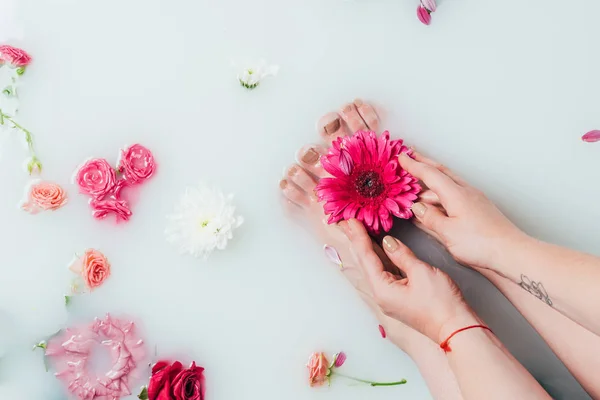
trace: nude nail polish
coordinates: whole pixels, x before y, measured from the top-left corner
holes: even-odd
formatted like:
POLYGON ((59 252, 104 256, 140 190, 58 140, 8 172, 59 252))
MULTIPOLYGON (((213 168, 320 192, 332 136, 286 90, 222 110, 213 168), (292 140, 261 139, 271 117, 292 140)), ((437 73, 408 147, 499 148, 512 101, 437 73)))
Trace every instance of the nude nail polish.
POLYGON ((398 245, 396 239, 388 235, 389 236, 384 237, 383 242, 385 249, 389 252, 394 252, 398 247, 398 245))
POLYGON ((303 156, 302 157, 302 161, 307 164, 312 165, 316 164, 316 163, 319 159, 319 155, 315 150, 311 148, 312 149, 307 150, 303 156))
POLYGON ((285 189, 286 188, 288 184, 286 180, 284 179, 285 180, 281 180, 279 185, 281 189, 285 189))
POLYGON ((292 166, 288 171, 288 175, 290 176, 294 176, 296 174, 297 170, 296 166, 292 166))
POLYGON ((341 119, 337 118, 336 119, 332 121, 324 126, 324 130, 326 134, 332 134, 336 132, 340 129, 341 125, 340 120, 341 119))
POLYGON ((416 216, 419 217, 423 217, 425 213, 427 208, 426 207, 423 203, 417 202, 416 204, 415 202, 411 208, 411 209, 416 216))
POLYGON ((358 107, 362 106, 364 104, 362 100, 360 99, 355 99, 354 102, 355 106, 358 107))

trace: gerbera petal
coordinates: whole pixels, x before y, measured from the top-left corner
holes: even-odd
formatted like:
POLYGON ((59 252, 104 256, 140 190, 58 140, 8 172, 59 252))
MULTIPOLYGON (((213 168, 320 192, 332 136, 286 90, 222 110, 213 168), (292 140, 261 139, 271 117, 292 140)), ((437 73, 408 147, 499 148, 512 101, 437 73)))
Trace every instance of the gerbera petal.
POLYGON ((393 200, 389 198, 386 198, 384 202, 385 207, 391 212, 395 214, 399 213, 400 211, 400 209, 397 203, 393 200))
POLYGON ((370 227, 371 230, 376 234, 378 234, 380 231, 380 221, 378 217, 376 216, 374 219, 373 223, 370 227))
POLYGON ((359 208, 358 213, 356 219, 360 221, 364 221, 365 208, 359 208))
POLYGON ((344 220, 348 220, 354 218, 355 218, 357 212, 359 207, 359 205, 355 203, 351 203, 345 208, 343 216, 344 220))
POLYGON ((391 229, 393 225, 393 219, 392 217, 388 215, 386 218, 382 218, 380 217, 382 227, 385 232, 389 232, 391 229))
POLYGON ((402 195, 395 198, 395 202, 399 204, 401 208, 405 209, 409 209, 412 207, 413 203, 414 202, 406 198, 407 197, 402 195))
POLYGON ((339 159, 339 164, 340 168, 345 175, 350 175, 352 172, 354 165, 352 158, 349 153, 346 149, 341 149, 339 159))
POLYGON ((375 218, 375 214, 373 209, 370 207, 366 207, 364 213, 364 221, 367 226, 372 226, 375 218))
POLYGON ((328 172, 335 177, 339 177, 345 175, 341 169, 337 166, 332 161, 330 157, 321 157, 321 163, 324 169, 328 172))

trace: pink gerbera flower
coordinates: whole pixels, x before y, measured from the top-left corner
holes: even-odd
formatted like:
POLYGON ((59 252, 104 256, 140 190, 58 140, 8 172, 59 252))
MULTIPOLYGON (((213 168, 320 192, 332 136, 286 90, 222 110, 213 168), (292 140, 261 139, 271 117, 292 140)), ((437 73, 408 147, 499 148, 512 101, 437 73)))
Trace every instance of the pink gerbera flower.
POLYGON ((390 140, 390 134, 386 130, 378 139, 375 132, 358 131, 354 136, 338 138, 332 145, 327 155, 320 157, 323 168, 333 176, 321 179, 315 190, 320 201, 324 201, 324 212, 329 215, 328 223, 332 224, 344 220, 355 218, 361 221, 371 233, 378 234, 382 229, 387 233, 393 225, 393 216, 405 219, 412 217, 411 208, 421 189, 417 179, 401 168, 397 159, 400 153, 412 154, 412 150, 403 145, 403 140, 390 140))

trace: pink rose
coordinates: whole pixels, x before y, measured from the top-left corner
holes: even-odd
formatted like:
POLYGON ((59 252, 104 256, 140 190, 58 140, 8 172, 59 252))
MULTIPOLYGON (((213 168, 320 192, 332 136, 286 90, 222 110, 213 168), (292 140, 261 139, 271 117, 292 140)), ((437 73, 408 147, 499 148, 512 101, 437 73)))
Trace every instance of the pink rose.
POLYGON ((110 200, 91 200, 90 205, 93 210, 93 216, 97 219, 103 219, 111 212, 115 213, 119 219, 125 221, 129 220, 132 213, 126 201, 120 200, 108 199, 110 200))
POLYGON ((28 187, 27 199, 21 206, 22 209, 32 214, 36 214, 40 211, 49 210, 53 211, 63 206, 67 201, 67 196, 62 187, 54 183, 36 180, 28 187))
POLYGON ((128 184, 136 184, 150 177, 154 173, 156 166, 154 158, 151 152, 143 146, 139 144, 136 144, 126 149, 121 151, 121 157, 119 163, 119 170, 123 175, 128 184))
POLYGON ((74 178, 80 189, 81 193, 90 195, 95 199, 101 199, 110 193, 114 189, 116 178, 116 171, 110 166, 106 160, 102 159, 90 159, 83 164, 78 170, 74 178))
POLYGON ((91 290, 101 285, 111 274, 111 267, 106 257, 100 252, 94 249, 87 249, 83 256, 75 260, 70 267, 72 271, 81 275, 87 287, 91 290))
POLYGON ((13 66, 18 67, 24 67, 28 65, 31 61, 31 57, 28 53, 21 49, 8 45, 0 45, 0 62, 7 62, 13 66))

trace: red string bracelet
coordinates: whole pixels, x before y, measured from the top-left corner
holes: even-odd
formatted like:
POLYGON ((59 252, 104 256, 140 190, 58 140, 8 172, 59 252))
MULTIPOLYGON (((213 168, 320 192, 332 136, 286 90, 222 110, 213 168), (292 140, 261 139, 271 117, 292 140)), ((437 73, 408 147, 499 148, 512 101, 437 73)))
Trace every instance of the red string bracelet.
POLYGON ((485 329, 493 333, 493 331, 488 327, 484 325, 472 325, 470 326, 464 327, 455 331, 445 340, 440 344, 440 348, 446 353, 450 352, 452 351, 449 345, 449 342, 452 337, 461 332, 471 329, 476 328, 480 328, 485 329))

